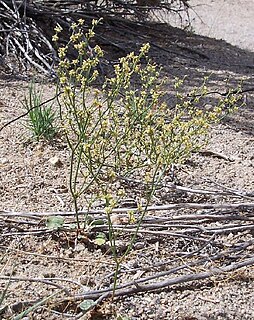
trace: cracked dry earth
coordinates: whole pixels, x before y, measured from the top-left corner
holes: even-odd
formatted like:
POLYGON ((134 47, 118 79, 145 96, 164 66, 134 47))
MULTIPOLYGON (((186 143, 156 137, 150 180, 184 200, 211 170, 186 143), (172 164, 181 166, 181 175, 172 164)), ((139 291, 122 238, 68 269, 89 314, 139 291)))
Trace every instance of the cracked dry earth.
MULTIPOLYGON (((68 154, 65 144, 60 138, 51 144, 43 142, 37 143, 30 141, 28 131, 24 126, 24 119, 13 123, 0 132, 0 263, 0 281, 2 293, 6 287, 6 294, 0 308, 0 319, 15 319, 15 315, 44 298, 54 294, 44 305, 26 315, 23 319, 77 319, 80 314, 79 304, 72 300, 64 301, 64 297, 94 289, 104 288, 112 284, 112 273, 114 265, 110 254, 90 244, 84 234, 75 244, 76 234, 72 231, 50 232, 46 229, 44 217, 28 219, 22 216, 17 224, 18 213, 33 212, 66 212, 73 209, 67 187, 68 165, 68 154), (62 165, 54 166, 49 160, 57 155, 62 165), (2 211, 15 212, 15 216, 6 217, 2 211)), ((175 285, 153 292, 146 292, 118 298, 112 303, 107 299, 98 309, 82 317, 82 319, 166 319, 196 320, 254 319, 254 266, 248 266, 232 272, 210 277, 201 281, 193 281, 175 285)), ((178 183, 187 188, 229 190, 248 193, 248 198, 241 199, 234 198, 234 202, 241 201, 253 203, 254 175, 254 100, 253 90, 244 94, 246 106, 211 129, 209 143, 205 148, 207 152, 195 153, 189 161, 175 169, 178 183)), ((235 85, 243 79, 243 88, 254 88, 253 76, 254 54, 232 46, 224 42, 187 34, 172 28, 172 33, 168 30, 161 30, 165 35, 163 42, 152 35, 154 43, 171 49, 171 52, 151 50, 151 54, 156 61, 164 65, 164 75, 168 77, 168 84, 170 88, 173 76, 188 76, 185 85, 186 91, 201 84, 204 75, 210 75, 207 86, 210 90, 224 90, 235 85), (176 53, 179 48, 191 47, 197 52, 185 51, 184 58, 176 53), (179 37, 178 46, 170 47, 175 37, 179 37), (196 57, 198 49, 206 58, 196 57)), ((150 275, 153 264, 166 259, 169 264, 159 270, 177 266, 176 262, 189 263, 183 256, 199 248, 200 244, 194 241, 178 239, 168 236, 147 236, 141 233, 138 237, 138 245, 134 247, 124 264, 119 281, 124 282, 150 275), (180 251, 183 255, 177 260, 175 253, 180 251)), ((2 74, 0 78, 0 119, 1 125, 21 114, 25 111, 21 103, 28 90, 29 81, 15 80, 2 74)), ((162 190, 154 200, 155 204, 169 204, 173 202, 204 202, 233 201, 227 196, 221 199, 219 195, 206 196, 177 193, 172 195, 168 190, 162 190)), ((253 228, 244 231, 232 232, 225 235, 214 235, 213 239, 227 246, 245 241, 253 242, 253 228)), ((46 83, 42 85, 45 99, 54 95, 54 85, 46 83)), ((206 270, 210 265, 202 265, 197 268, 187 267, 187 273, 192 274, 206 270)), ((189 210, 164 211, 163 215, 190 214, 189 210)), ((246 257, 253 258, 254 248, 252 243, 244 253, 246 257)), ((212 254, 214 249, 210 246, 199 252, 205 256, 212 254)))

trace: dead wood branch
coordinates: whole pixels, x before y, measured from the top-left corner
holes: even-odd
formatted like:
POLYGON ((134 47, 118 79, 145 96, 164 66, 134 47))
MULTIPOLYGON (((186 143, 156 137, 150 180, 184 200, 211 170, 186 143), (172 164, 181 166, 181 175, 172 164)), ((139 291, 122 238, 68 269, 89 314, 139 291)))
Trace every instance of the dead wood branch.
MULTIPOLYGON (((210 263, 225 257, 232 255, 233 253, 240 252, 246 249, 254 244, 254 241, 247 241, 249 242, 242 243, 238 245, 233 246, 233 248, 224 251, 218 254, 194 261, 183 264, 166 271, 160 272, 155 272, 155 274, 126 283, 118 286, 118 289, 121 289, 132 286, 136 283, 145 283, 151 280, 157 279, 163 277, 173 274, 177 273, 179 271, 186 269, 188 269, 199 266, 203 266, 208 262, 210 263)), ((172 263, 172 259, 171 261, 168 260, 163 262, 163 264, 161 262, 151 266, 150 265, 148 270, 151 270, 151 267, 155 269, 162 266, 163 265, 168 264, 172 263)), ((107 291, 103 291, 103 293, 110 291, 110 289, 107 291)), ((131 272, 138 271, 136 270, 131 270, 131 272)), ((204 245, 201 249, 201 251, 204 247, 204 245)))
MULTIPOLYGON (((220 189, 216 189, 194 188, 186 187, 177 185, 173 183, 165 183, 163 184, 159 184, 158 183, 157 188, 161 188, 165 187, 170 189, 174 191, 178 191, 183 192, 196 194, 213 195, 234 195, 237 197, 245 198, 245 197, 250 199, 254 196, 254 192, 248 192, 241 190, 235 190, 231 188, 228 188, 219 184, 215 184, 220 187, 220 189)), ((135 179, 131 179, 126 177, 119 176, 118 179, 126 182, 130 184, 135 184, 139 185, 148 186, 143 181, 135 179)))
MULTIPOLYGON (((233 271, 237 270, 241 268, 254 265, 254 257, 245 260, 229 264, 230 265, 211 268, 209 271, 195 273, 176 277, 148 284, 140 284, 139 281, 133 281, 127 285, 131 288, 126 288, 125 285, 118 287, 115 292, 116 297, 124 296, 128 296, 142 292, 147 292, 156 290, 160 290, 164 288, 185 283, 190 282, 207 279, 213 276, 217 276, 233 271)), ((81 295, 70 297, 71 300, 76 299, 74 300, 87 299, 91 299, 95 300, 101 297, 104 299, 111 297, 113 289, 107 289, 103 290, 99 290, 95 291, 87 292, 81 295)), ((158 273, 156 277, 150 277, 153 279, 161 277, 163 274, 158 273)), ((149 280, 149 276, 148 278, 142 280, 142 282, 149 280)), ((172 269, 171 271, 166 274, 172 273, 172 269)))
POLYGON ((18 281, 35 282, 39 282, 48 285, 56 287, 64 291, 68 294, 69 294, 69 292, 67 288, 65 288, 58 284, 52 281, 55 281, 53 280, 61 281, 70 282, 76 285, 83 286, 72 280, 68 279, 50 278, 42 278, 44 279, 38 278, 19 277, 7 276, 0 276, 0 280, 14 281, 18 281))
MULTIPOLYGON (((142 251, 148 247, 160 258, 141 264, 129 266, 129 261, 124 261, 118 275, 119 280, 115 293, 116 297, 133 295, 137 293, 160 290, 176 285, 181 285, 185 283, 194 283, 213 277, 226 276, 227 273, 254 265, 253 250, 254 241, 249 239, 254 229, 254 202, 235 202, 235 193, 239 196, 240 191, 223 189, 215 190, 209 189, 206 195, 212 197, 214 193, 222 198, 219 203, 208 202, 204 203, 179 203, 138 208, 115 208, 112 213, 127 218, 130 212, 134 213, 136 224, 113 224, 114 232, 116 232, 123 243, 128 243, 131 233, 135 233, 141 209, 149 211, 141 223, 138 233, 138 239, 144 243, 142 251), (167 254, 161 259, 160 249, 162 245, 167 254), (227 197, 228 202, 224 203, 227 197), (159 245, 154 245, 155 241, 159 245)), ((74 222, 74 212, 14 212, 0 211, 1 223, 8 221, 8 228, 2 228, 1 238, 6 240, 27 235, 40 236, 50 234, 62 239, 68 232, 68 238, 76 239, 76 230, 71 227, 74 222), (58 215, 65 217, 65 224, 56 230, 48 230, 45 226, 46 218, 58 215), (30 226, 29 221, 33 222, 30 226)), ((63 279, 55 278, 45 279, 21 277, 12 277, 10 281, 43 281, 48 285, 57 286, 66 292, 67 297, 54 299, 54 305, 56 305, 70 301, 77 303, 85 299, 91 299, 95 301, 93 306, 112 296, 113 290, 112 279, 114 272, 114 264, 109 262, 104 255, 102 264, 107 266, 108 272, 93 289, 80 294, 71 294, 71 289, 58 283, 63 279)), ((105 209, 97 210, 84 210, 79 214, 91 214, 92 219, 104 220, 104 224, 89 226, 84 231, 89 243, 93 245, 93 236, 98 232, 108 233, 108 228, 105 209)), ((200 194, 201 188, 194 189, 186 187, 172 185, 172 191, 178 188, 185 191, 200 194)), ((71 286, 79 287, 79 280, 65 279, 71 286)), ((139 259, 138 249, 134 246, 131 251, 138 263, 139 259)), ((26 254, 23 250, 9 247, 8 252, 14 251, 18 254, 26 254)), ((32 255, 50 259, 50 256, 33 253, 26 253, 32 255)), ((66 261, 72 260, 65 257, 60 258, 53 256, 51 258, 66 261)), ((105 247, 106 255, 110 255, 110 248, 105 247)), ((72 259, 76 262, 85 262, 85 259, 72 259)), ((0 278, 6 282, 9 277, 0 278)), ((131 181, 127 183, 137 183, 137 181, 131 181)), ((75 317, 82 317, 81 313, 75 317)), ((3 244, 0 250, 4 250, 3 244)))
MULTIPOLYGON (((173 12, 180 15, 183 11, 186 12, 189 8, 188 0, 171 0, 145 1, 136 0, 121 1, 117 0, 107 1, 97 1, 91 0, 87 1, 77 0, 64 1, 44 0, 25 1, 9 0, 0 0, 0 53, 6 66, 12 74, 18 68, 23 72, 32 67, 47 75, 55 76, 54 68, 57 58, 56 52, 51 40, 54 33, 54 28, 58 22, 65 30, 68 35, 71 24, 81 18, 86 19, 87 23, 84 30, 88 28, 92 19, 103 18, 104 22, 106 28, 117 29, 117 23, 126 24, 130 23, 133 25, 143 23, 148 23, 152 13, 156 11, 167 12, 173 12)), ((112 36, 107 37, 101 28, 104 43, 121 47, 119 42, 112 41, 112 36)))
MULTIPOLYGON (((216 204, 210 203, 180 203, 164 205, 152 206, 137 208, 116 208, 112 210, 112 213, 120 214, 123 213, 137 213, 141 212, 145 210, 148 212, 155 211, 169 211, 181 209, 210 210, 219 210, 246 211, 254 208, 254 202, 241 202, 239 203, 214 203, 216 204)), ((68 212, 59 211, 57 212, 27 212, 29 213, 21 212, 12 212, 0 210, 0 216, 4 216, 33 217, 42 217, 59 216, 57 215, 66 216, 73 216, 76 214, 72 211, 68 212)), ((92 215, 101 214, 105 214, 105 209, 99 209, 97 210, 82 210, 78 213, 81 215, 87 214, 92 215)))

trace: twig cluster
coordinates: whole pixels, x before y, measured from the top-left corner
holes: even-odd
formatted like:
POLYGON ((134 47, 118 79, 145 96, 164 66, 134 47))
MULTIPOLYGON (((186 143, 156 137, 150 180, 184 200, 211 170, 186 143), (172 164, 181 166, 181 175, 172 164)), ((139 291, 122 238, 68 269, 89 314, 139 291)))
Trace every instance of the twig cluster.
MULTIPOLYGON (((115 297, 132 295, 137 293, 158 290, 186 283, 192 283, 213 277, 226 277, 227 273, 254 265, 253 249, 254 243, 252 236, 254 228, 254 210, 253 193, 219 187, 215 190, 199 188, 195 189, 171 184, 171 190, 181 190, 188 193, 210 196, 210 201, 203 203, 181 203, 152 206, 148 208, 148 213, 142 221, 137 241, 132 250, 132 259, 134 253, 136 261, 134 266, 130 265, 127 258, 121 266, 118 276, 118 284, 114 292, 115 297), (136 253, 140 252, 140 243, 143 250, 148 246, 147 250, 154 250, 153 254, 158 257, 144 264, 136 253), (169 248, 165 257, 160 254, 160 247, 169 248), (246 193, 249 202, 241 202, 241 194, 245 200, 246 193), (157 248, 153 249, 150 243, 155 243, 157 248), (214 203, 214 198, 215 194, 218 200, 214 203)), ((33 212, 29 213, 1 211, 0 216, 2 228, 2 239, 21 237, 28 234, 36 236, 48 233, 54 234, 69 233, 73 232, 71 226, 75 220, 73 212, 63 212, 53 213, 33 212), (42 222, 43 217, 49 217, 55 215, 65 216, 65 224, 56 230, 48 230, 42 222)), ((104 276, 100 285, 89 290, 77 280, 56 278, 26 278, 18 276, 1 276, 0 280, 11 281, 28 281, 44 283, 62 290, 65 295, 54 299, 55 306, 70 301, 77 303, 88 299, 94 300, 91 309, 112 295, 113 285, 106 285, 108 279, 112 278, 112 268, 110 272, 104 276), (73 293, 71 289, 66 287, 66 283, 81 289, 82 293, 73 293)), ((142 208, 115 208, 112 213, 119 219, 114 222, 114 229, 119 231, 120 243, 118 249, 120 253, 121 247, 135 231, 142 208), (134 214, 136 222, 132 223, 125 222, 130 213, 134 214)), ((88 237, 98 232, 107 232, 106 215, 103 208, 96 210, 83 210, 79 216, 90 215, 94 222, 101 220, 103 224, 92 224, 86 231, 88 237)), ((61 260, 61 257, 43 255, 44 258, 61 260)), ((26 252, 16 249, 9 249, 21 254, 26 252)), ((82 312, 74 317, 78 319, 83 313, 82 312)), ((37 254, 28 252, 27 254, 37 254)))
POLYGON ((25 71, 30 67, 48 75, 55 76, 54 68, 57 58, 56 52, 51 40, 54 33, 54 27, 58 24, 64 28, 68 34, 71 24, 81 18, 87 20, 87 25, 84 25, 84 29, 88 28, 92 19, 103 18, 103 26, 98 36, 99 42, 108 44, 122 50, 121 46, 115 41, 110 40, 110 36, 105 35, 105 30, 109 31, 113 30, 117 32, 117 28, 128 23, 134 24, 143 23, 149 16, 150 12, 161 11, 169 11, 174 12, 180 15, 182 11, 187 11, 189 7, 188 0, 179 0, 169 1, 151 0, 147 1, 139 0, 135 1, 131 0, 127 1, 115 0, 110 1, 106 0, 101 1, 93 0, 84 1, 82 0, 57 1, 51 0, 25 0, 21 1, 13 0, 0 0, 0 65, 4 66, 9 72, 16 73, 21 71, 25 71))

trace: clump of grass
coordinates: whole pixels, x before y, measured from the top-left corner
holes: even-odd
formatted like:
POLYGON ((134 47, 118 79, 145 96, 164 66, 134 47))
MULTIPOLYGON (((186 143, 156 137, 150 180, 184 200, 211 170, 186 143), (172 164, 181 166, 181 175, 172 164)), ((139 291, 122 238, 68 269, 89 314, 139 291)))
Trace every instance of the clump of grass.
POLYGON ((34 82, 31 82, 29 89, 29 95, 25 99, 24 104, 28 112, 28 117, 26 125, 31 132, 33 137, 38 141, 41 139, 49 140, 53 139, 57 132, 57 128, 55 124, 56 116, 55 112, 53 110, 53 105, 42 105, 43 101, 42 100, 42 91, 37 88, 36 87, 34 82))

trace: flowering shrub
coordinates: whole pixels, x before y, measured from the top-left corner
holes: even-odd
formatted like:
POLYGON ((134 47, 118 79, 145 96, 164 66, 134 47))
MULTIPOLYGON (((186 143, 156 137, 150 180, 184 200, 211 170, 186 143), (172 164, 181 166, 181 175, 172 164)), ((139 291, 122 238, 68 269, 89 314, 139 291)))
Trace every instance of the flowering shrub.
MULTIPOLYGON (((149 44, 144 44, 136 55, 134 51, 120 59, 118 64, 114 65, 114 71, 111 77, 106 78, 100 89, 92 88, 99 75, 100 61, 104 53, 98 45, 91 46, 90 42, 94 35, 94 29, 98 21, 93 21, 91 28, 85 35, 82 30, 83 20, 79 20, 78 24, 72 25, 72 34, 67 45, 58 49, 60 63, 58 67, 59 85, 64 94, 60 103, 62 123, 70 151, 70 174, 69 184, 76 212, 78 228, 80 227, 79 206, 79 199, 83 196, 86 200, 86 207, 90 207, 95 200, 103 199, 105 204, 105 211, 108 217, 109 235, 112 251, 118 267, 120 262, 114 245, 116 236, 111 219, 112 210, 125 195, 126 189, 118 182, 121 177, 134 178, 138 177, 146 187, 145 193, 146 207, 150 203, 156 187, 172 164, 181 163, 189 157, 192 151, 197 150, 205 143, 209 125, 220 118, 223 112, 223 104, 234 105, 235 100, 229 95, 211 110, 204 111, 198 107, 200 99, 208 93, 205 85, 199 90, 194 90, 189 97, 176 93, 177 103, 174 108, 168 106, 163 99, 162 83, 158 83, 160 74, 158 67, 148 59, 149 44), (75 50, 77 56, 73 59, 68 58, 67 54, 69 50, 75 50)), ((132 239, 132 244, 146 210, 138 203, 140 210, 137 231, 132 239)), ((177 91, 182 84, 182 80, 176 80, 175 85, 177 91)), ((58 33, 62 30, 57 26, 54 40, 58 41, 58 33)), ((136 221, 132 214, 130 218, 130 223, 136 221)))
MULTIPOLYGON (((97 199, 103 200, 107 216, 111 249, 116 265, 116 276, 121 262, 129 251, 134 241, 143 218, 157 186, 172 164, 180 163, 186 160, 194 150, 198 150, 206 141, 206 137, 210 124, 219 120, 222 115, 225 103, 231 108, 235 105, 236 99, 234 95, 229 94, 219 101, 218 105, 210 110, 199 109, 200 99, 207 95, 207 89, 205 83, 199 90, 195 89, 189 96, 182 96, 178 90, 184 80, 176 79, 175 84, 177 103, 173 108, 168 106, 163 99, 164 94, 162 89, 163 81, 159 84, 160 69, 148 59, 149 44, 144 44, 136 55, 134 51, 120 59, 119 63, 115 65, 113 75, 105 79, 100 89, 94 89, 95 82, 99 76, 100 64, 103 52, 98 45, 91 46, 90 42, 94 35, 94 28, 100 22, 94 20, 90 30, 84 34, 82 30, 83 20, 79 20, 77 24, 72 24, 72 34, 66 46, 58 48, 59 62, 58 68, 59 87, 63 94, 60 104, 60 111, 63 128, 70 152, 69 188, 73 199, 76 215, 78 228, 81 228, 79 212, 81 206, 79 202, 81 198, 86 201, 86 207, 90 208, 97 199), (118 180, 125 178, 138 178, 146 186, 144 196, 146 203, 137 202, 141 217, 136 218, 130 212, 129 223, 137 223, 137 228, 125 253, 119 259, 115 244, 116 236, 111 218, 112 211, 126 194, 125 188, 118 180), (77 53, 73 59, 69 58, 67 53, 71 50, 77 53)), ((57 41, 61 28, 57 26, 54 40, 57 41)))

